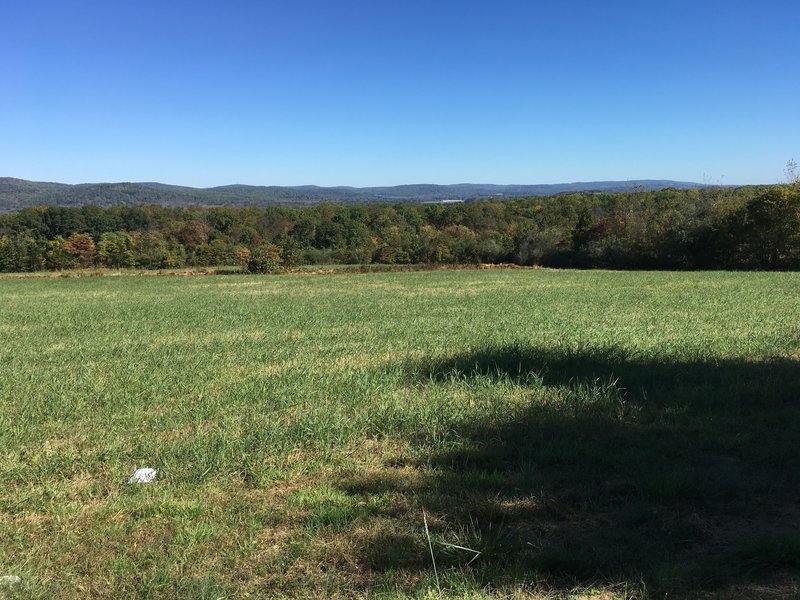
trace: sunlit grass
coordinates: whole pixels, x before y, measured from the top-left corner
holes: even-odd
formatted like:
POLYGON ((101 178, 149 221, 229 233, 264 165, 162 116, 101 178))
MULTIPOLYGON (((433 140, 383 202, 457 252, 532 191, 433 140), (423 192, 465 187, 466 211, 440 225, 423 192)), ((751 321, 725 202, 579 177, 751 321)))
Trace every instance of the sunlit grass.
POLYGON ((486 270, 322 276, 102 277, 71 279, 0 279, 0 572, 20 575, 22 597, 225 597, 407 595, 460 597, 603 594, 608 598, 692 594, 758 583, 767 575, 783 594, 797 581, 797 512, 799 453, 800 276, 790 273, 637 273, 486 270), (157 468, 160 481, 146 487, 124 483, 138 465, 157 468), (428 515, 441 578, 437 588, 422 523, 422 508, 428 515))

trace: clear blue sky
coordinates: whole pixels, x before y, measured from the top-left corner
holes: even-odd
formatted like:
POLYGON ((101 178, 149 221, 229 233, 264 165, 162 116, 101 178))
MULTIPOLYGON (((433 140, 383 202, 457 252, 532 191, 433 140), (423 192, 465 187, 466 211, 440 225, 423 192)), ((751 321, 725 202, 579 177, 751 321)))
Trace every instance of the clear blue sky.
POLYGON ((663 178, 733 184, 779 182, 788 159, 800 159, 800 1, 607 0, 549 2, 496 0, 244 1, 211 2, 174 0, 22 1, 0 0, 0 175, 59 182, 154 181, 203 187, 233 183, 292 185, 389 185, 405 183, 546 183, 608 179, 663 178))

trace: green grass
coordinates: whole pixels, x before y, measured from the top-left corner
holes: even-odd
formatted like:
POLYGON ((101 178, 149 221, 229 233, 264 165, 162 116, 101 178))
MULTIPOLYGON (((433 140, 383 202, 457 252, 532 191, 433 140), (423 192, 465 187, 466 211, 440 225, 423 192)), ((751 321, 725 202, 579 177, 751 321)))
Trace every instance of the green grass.
POLYGON ((311 276, 0 278, 0 574, 20 575, 24 583, 12 593, 25 598, 405 597, 748 598, 797 597, 800 582, 800 275, 792 273, 645 273, 477 270, 311 276), (137 465, 158 468, 159 482, 142 487, 124 483, 137 465), (425 509, 440 578, 437 585, 423 523, 425 509))

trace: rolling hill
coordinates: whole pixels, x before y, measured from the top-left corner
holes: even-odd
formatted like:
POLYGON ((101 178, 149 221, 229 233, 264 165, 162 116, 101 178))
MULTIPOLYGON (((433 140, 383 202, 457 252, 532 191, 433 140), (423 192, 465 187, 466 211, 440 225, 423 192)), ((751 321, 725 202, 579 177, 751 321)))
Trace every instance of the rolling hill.
POLYGON ((154 183, 98 183, 73 185, 47 182, 35 182, 3 176, 0 180, 0 212, 7 212, 28 207, 45 205, 62 206, 96 205, 101 206, 154 204, 174 206, 261 206, 278 205, 301 206, 325 202, 346 203, 385 202, 432 202, 452 200, 466 201, 484 198, 507 198, 527 196, 543 196, 577 192, 620 192, 640 190, 649 191, 672 187, 684 189, 703 186, 697 183, 663 180, 603 181, 530 185, 459 184, 450 185, 416 184, 381 187, 374 187, 266 186, 232 185, 208 188, 196 188, 154 183))

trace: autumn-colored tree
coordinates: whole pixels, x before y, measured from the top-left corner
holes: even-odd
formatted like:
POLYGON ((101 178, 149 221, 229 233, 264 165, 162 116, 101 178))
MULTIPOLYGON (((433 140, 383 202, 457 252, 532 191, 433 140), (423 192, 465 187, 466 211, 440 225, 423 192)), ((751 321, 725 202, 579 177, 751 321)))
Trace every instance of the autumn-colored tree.
POLYGON ((244 246, 238 246, 235 250, 234 254, 236 263, 245 270, 247 270, 252 254, 248 248, 244 246))
POLYGON ((84 268, 93 265, 97 254, 95 245, 92 239, 88 235, 80 233, 72 233, 64 242, 64 250, 75 259, 78 265, 84 268))
POLYGON ((210 228, 208 224, 199 220, 189 220, 179 225, 175 232, 175 236, 182 245, 190 252, 202 245, 208 243, 209 234, 210 228))

